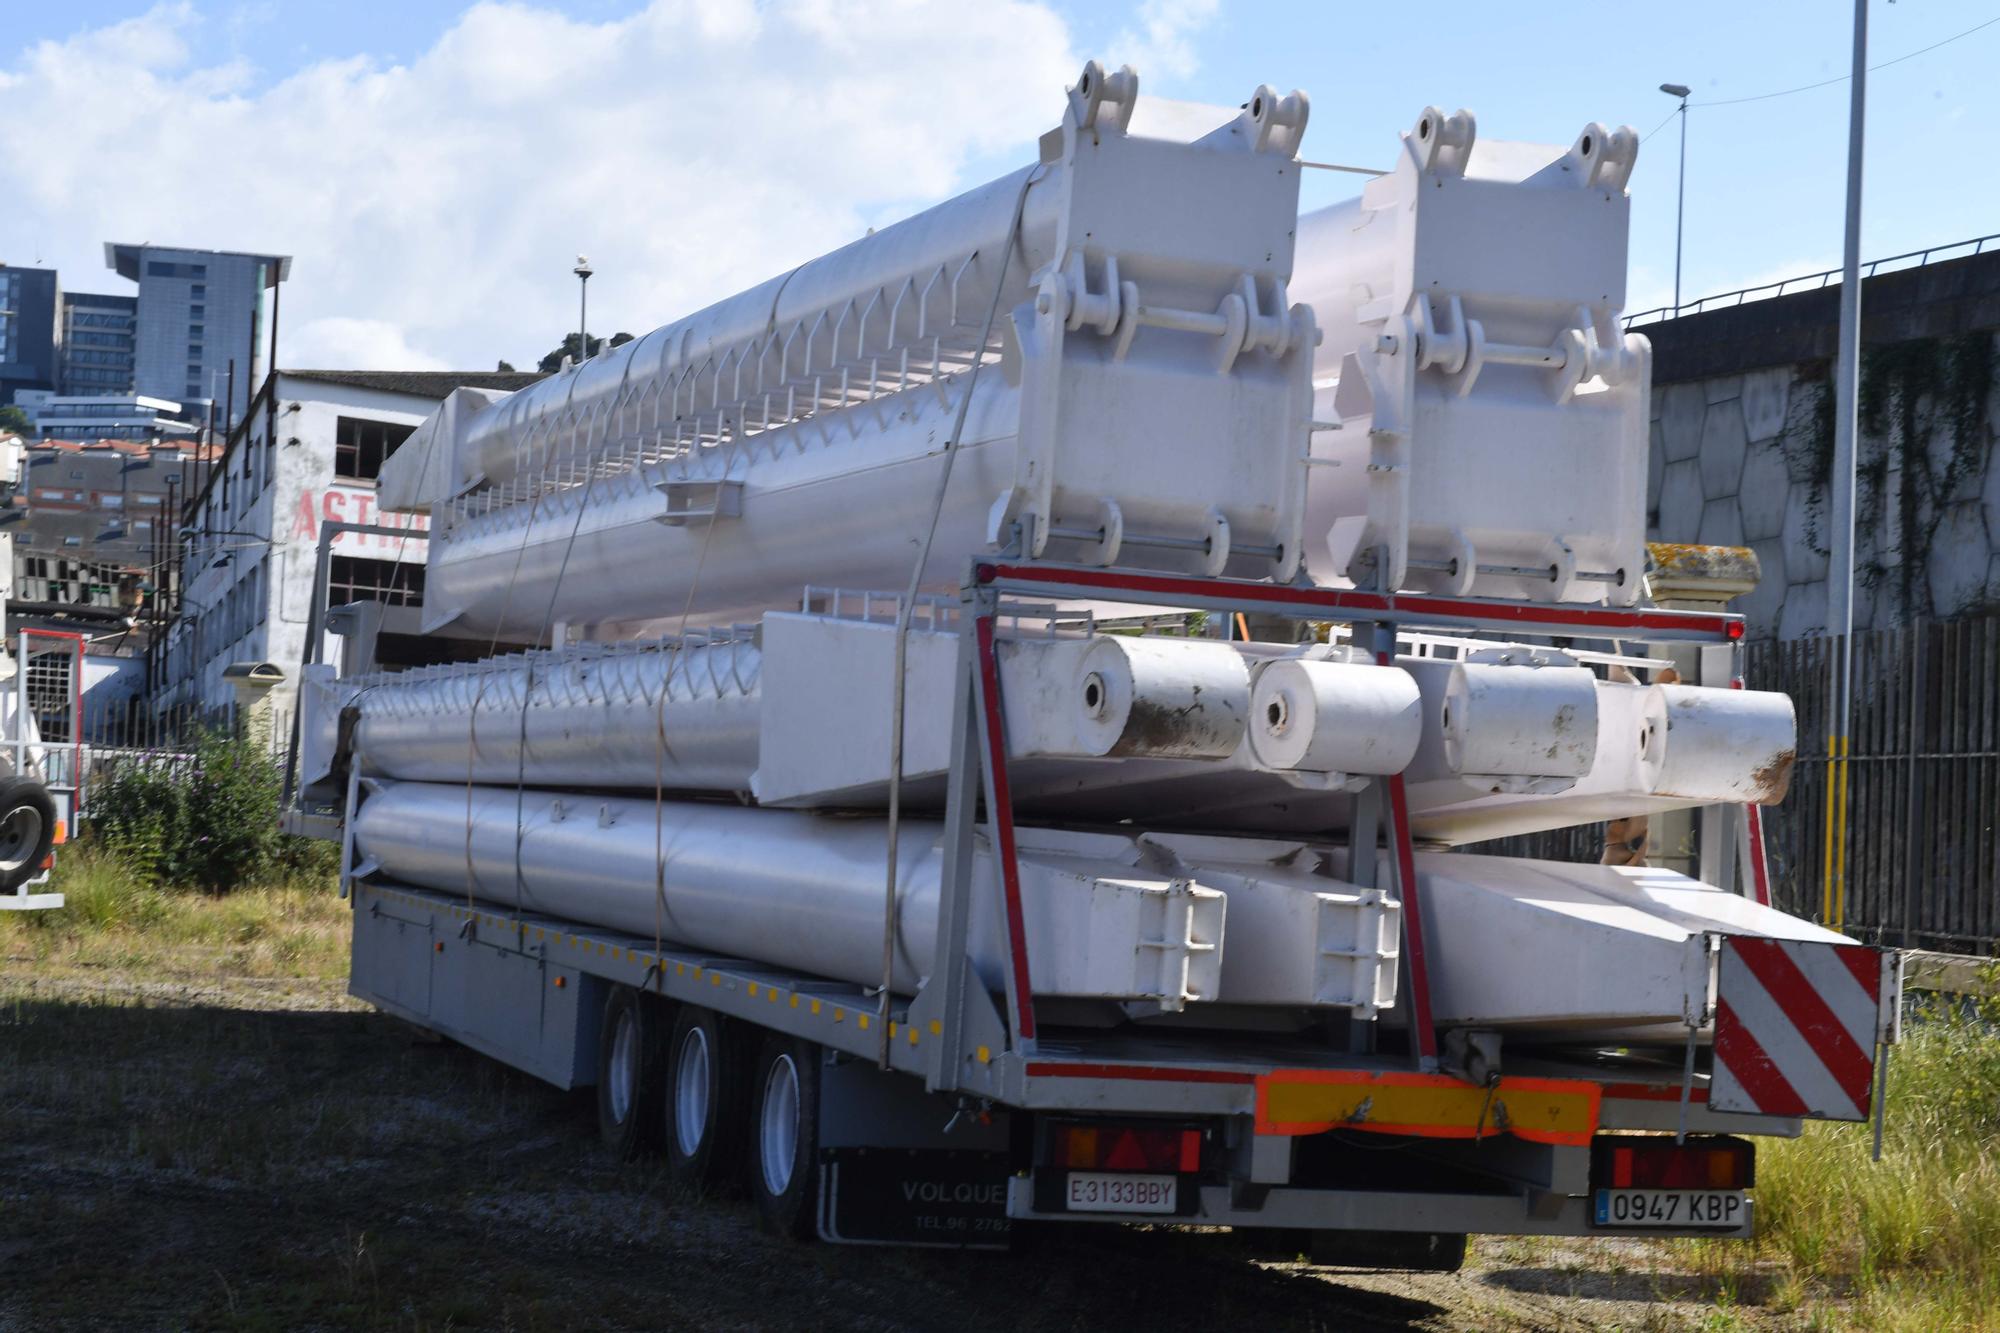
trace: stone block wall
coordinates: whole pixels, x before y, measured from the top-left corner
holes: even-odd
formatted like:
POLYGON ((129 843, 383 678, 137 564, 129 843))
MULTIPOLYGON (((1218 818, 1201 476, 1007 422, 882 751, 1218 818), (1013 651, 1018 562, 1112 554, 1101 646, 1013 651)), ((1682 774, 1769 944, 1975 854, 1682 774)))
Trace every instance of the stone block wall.
MULTIPOLYGON (((1860 630, 2000 606, 2000 389, 1991 382, 1990 367, 2000 366, 2000 334, 1977 333, 1865 348, 1863 429, 1858 451, 1855 623, 1860 630)), ((1825 360, 1656 384, 1652 400, 1648 509, 1653 540, 1751 546, 1761 559, 1762 583, 1737 605, 1749 618, 1751 637, 1793 639, 1827 631, 1832 391, 1825 360)))

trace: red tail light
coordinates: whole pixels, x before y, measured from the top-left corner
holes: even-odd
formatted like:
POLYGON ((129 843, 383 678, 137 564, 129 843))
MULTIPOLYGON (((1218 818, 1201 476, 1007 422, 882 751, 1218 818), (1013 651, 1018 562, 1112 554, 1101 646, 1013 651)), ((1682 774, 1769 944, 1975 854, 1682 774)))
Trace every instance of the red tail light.
POLYGON ((1049 1165, 1075 1170, 1099 1170, 1165 1173, 1195 1173, 1201 1169, 1202 1130, 1174 1125, 1057 1123, 1050 1125, 1045 1143, 1045 1157, 1049 1165))
POLYGON ((1610 1136, 1597 1138, 1593 1146, 1593 1181, 1599 1188, 1699 1189, 1741 1189, 1754 1185, 1754 1146, 1745 1140, 1726 1137, 1691 1138, 1678 1146, 1672 1139, 1640 1136, 1610 1136))

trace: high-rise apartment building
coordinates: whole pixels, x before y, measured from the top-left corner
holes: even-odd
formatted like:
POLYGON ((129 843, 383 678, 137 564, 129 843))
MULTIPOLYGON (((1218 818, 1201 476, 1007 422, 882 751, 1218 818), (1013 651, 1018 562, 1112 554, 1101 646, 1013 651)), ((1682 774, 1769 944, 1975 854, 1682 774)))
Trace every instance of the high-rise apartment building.
POLYGON ((239 420, 262 375, 267 332, 265 296, 289 276, 290 257, 106 242, 106 265, 139 285, 134 336, 134 390, 140 394, 184 402, 216 400, 220 417, 239 420), (234 401, 225 401, 229 364, 235 361, 234 401))
POLYGON ((56 271, 0 264, 0 404, 11 404, 18 389, 54 390, 57 382, 60 290, 56 271))
POLYGON ((64 292, 61 299, 62 314, 58 385, 61 395, 101 397, 134 393, 134 346, 137 301, 135 296, 64 292))

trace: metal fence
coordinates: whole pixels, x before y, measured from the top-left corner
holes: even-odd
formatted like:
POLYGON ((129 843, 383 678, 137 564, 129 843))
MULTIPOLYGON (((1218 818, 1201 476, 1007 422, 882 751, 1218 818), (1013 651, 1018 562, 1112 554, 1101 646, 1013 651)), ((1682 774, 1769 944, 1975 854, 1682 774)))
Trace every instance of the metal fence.
MULTIPOLYGON (((1843 274, 1843 269, 1832 269, 1738 290, 1701 297, 1676 306, 1664 306, 1624 316, 1625 327, 1630 330, 1647 324, 1789 294, 1837 285, 1843 274)), ((1971 257, 1985 252, 1988 246, 2000 247, 2000 233, 1867 261, 1860 267, 1863 281, 1879 273, 1924 266, 1934 262, 1971 257)))
MULTIPOLYGON (((184 772, 193 770, 198 745, 207 735, 241 735, 245 723, 234 708, 155 714, 145 711, 137 700, 119 699, 100 706, 86 696, 83 705, 80 748, 82 773, 81 809, 88 816, 90 790, 122 765, 184 772)), ((273 710, 267 734, 272 759, 282 763, 286 758, 292 719, 287 710, 273 710)))
POLYGON ((1986 954, 2000 946, 2000 616, 1923 622, 1854 636, 1844 903, 1830 902, 1824 868, 1828 814, 1830 671, 1836 640, 1825 638, 1754 644, 1747 649, 1746 680, 1753 687, 1791 694, 1798 712, 1799 754, 1788 799, 1763 813, 1775 903, 1791 913, 1841 923, 1851 934, 1903 946, 1986 954))

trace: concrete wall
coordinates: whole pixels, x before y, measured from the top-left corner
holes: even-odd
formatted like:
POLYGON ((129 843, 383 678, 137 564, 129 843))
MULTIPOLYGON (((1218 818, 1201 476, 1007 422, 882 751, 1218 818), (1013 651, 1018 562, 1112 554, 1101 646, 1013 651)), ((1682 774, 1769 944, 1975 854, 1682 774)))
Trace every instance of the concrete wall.
MULTIPOLYGON (((1751 637, 1790 639, 1826 632, 1831 503, 1825 480, 1830 455, 1828 358, 1833 353, 1837 288, 1760 302, 1647 327, 1656 348, 1648 496, 1649 534, 1653 540, 1751 546, 1761 559, 1764 581, 1736 606, 1749 617, 1751 637)), ((1925 438, 1907 445, 1896 425, 1863 434, 1858 452, 1863 478, 1857 501, 1855 624, 1863 629, 1961 613, 2000 601, 2000 453, 1995 447, 2000 391, 1989 386, 1969 460, 1955 457, 1955 433, 1932 411, 1925 438), (1930 479, 1952 483, 1934 499, 1916 486, 1905 514, 1904 459, 1915 459, 1930 479)), ((1864 357, 1910 356, 1912 344, 1940 349, 1980 336, 2000 341, 2000 254, 1871 278, 1864 286, 1864 357)))

